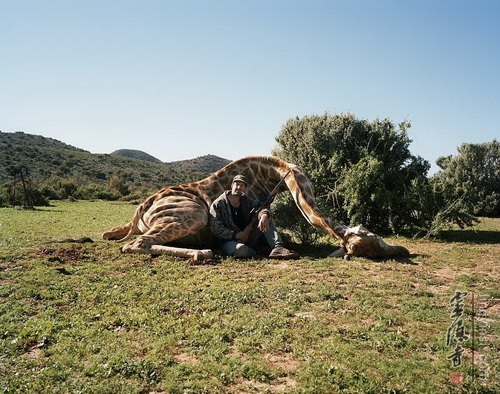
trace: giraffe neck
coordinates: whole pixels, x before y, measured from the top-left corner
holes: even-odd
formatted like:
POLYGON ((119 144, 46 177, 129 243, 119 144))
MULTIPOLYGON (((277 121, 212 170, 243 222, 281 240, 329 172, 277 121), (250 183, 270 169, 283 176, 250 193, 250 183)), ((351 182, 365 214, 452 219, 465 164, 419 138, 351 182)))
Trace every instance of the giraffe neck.
POLYGON ((311 182, 304 173, 298 170, 291 172, 290 176, 285 179, 287 186, 290 191, 295 202, 302 214, 311 225, 321 232, 326 232, 331 236, 340 240, 343 241, 345 232, 349 228, 329 218, 324 217, 316 204, 314 196, 314 188, 311 182))
POLYGON ((232 179, 235 175, 242 174, 249 178, 248 193, 254 200, 267 195, 276 185, 289 169, 288 164, 274 157, 270 157, 250 156, 233 162, 206 178, 198 182, 198 188, 212 201, 219 196, 222 192, 231 188, 232 179))

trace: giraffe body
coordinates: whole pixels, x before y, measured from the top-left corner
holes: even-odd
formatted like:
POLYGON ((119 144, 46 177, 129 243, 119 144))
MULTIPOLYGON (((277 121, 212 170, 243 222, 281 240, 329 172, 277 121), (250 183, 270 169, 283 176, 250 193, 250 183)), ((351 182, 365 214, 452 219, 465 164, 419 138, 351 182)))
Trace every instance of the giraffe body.
POLYGON ((192 258, 196 260, 212 258, 213 254, 210 248, 217 244, 211 233, 209 208, 213 201, 223 192, 231 187, 232 178, 238 174, 245 174, 250 181, 248 189, 253 199, 265 196, 275 187, 282 177, 287 176, 278 193, 289 189, 296 204, 308 222, 317 229, 336 238, 342 243, 342 247, 332 255, 337 256, 350 255, 372 257, 379 257, 398 254, 409 255, 406 249, 385 244, 380 237, 361 227, 351 229, 323 216, 317 207, 314 198, 314 189, 310 180, 295 165, 287 163, 275 157, 250 156, 235 161, 206 178, 197 182, 174 186, 166 186, 149 197, 138 206, 131 221, 125 225, 115 227, 103 234, 105 240, 129 241, 133 236, 138 237, 123 246, 122 251, 129 253, 165 254, 192 258))

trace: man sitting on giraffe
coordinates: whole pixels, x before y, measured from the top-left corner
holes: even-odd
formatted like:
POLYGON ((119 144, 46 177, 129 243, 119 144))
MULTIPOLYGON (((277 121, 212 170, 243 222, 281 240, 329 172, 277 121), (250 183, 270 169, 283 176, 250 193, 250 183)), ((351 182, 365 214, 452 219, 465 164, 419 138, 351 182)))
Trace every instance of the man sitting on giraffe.
POLYGON ((281 236, 278 232, 271 218, 271 213, 268 208, 260 210, 256 215, 252 217, 252 210, 258 203, 251 199, 246 193, 249 182, 245 175, 239 174, 232 179, 231 189, 224 192, 210 205, 210 226, 212 234, 220 241, 220 248, 224 254, 239 258, 250 258, 257 255, 256 247, 263 234, 268 245, 272 248, 269 258, 280 259, 293 259, 298 258, 298 253, 284 248, 281 236))

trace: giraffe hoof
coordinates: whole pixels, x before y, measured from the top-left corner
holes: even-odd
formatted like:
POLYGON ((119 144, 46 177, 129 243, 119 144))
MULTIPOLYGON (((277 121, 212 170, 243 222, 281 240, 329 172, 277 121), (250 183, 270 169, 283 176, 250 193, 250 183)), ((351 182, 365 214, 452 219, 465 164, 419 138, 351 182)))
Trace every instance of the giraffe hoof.
POLYGON ((130 244, 128 244, 124 245, 121 249, 121 252, 124 253, 133 253, 133 250, 130 244))
POLYGON ((205 249, 203 250, 198 250, 194 257, 195 260, 209 260, 214 259, 214 255, 212 250, 210 249, 205 249))

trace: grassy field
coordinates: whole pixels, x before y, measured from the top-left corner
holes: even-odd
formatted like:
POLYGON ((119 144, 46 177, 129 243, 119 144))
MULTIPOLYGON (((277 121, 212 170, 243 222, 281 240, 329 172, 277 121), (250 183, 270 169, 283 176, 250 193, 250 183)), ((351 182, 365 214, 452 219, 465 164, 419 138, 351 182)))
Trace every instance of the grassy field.
MULTIPOLYGON (((296 261, 219 259, 220 265, 190 266, 180 259, 120 254, 118 244, 100 240, 101 232, 129 220, 136 206, 130 204, 99 202, 54 202, 52 207, 33 210, 0 209, 0 393, 426 393, 500 393, 500 219, 486 219, 473 229, 446 232, 441 240, 386 239, 406 246, 412 253, 410 260, 374 261, 358 258, 348 261, 326 257, 335 247, 326 243, 312 248, 297 248, 303 257, 296 261), (464 323, 467 340, 461 343, 463 352, 456 369, 448 357, 454 349, 446 344, 447 332, 454 327, 450 302, 456 291, 466 291, 465 309, 454 321, 464 323), (91 237, 95 243, 49 243, 53 239, 91 237), (475 330, 472 338, 472 292, 475 296, 475 330)), ((450 339, 461 339, 459 330, 450 332, 450 339)))

